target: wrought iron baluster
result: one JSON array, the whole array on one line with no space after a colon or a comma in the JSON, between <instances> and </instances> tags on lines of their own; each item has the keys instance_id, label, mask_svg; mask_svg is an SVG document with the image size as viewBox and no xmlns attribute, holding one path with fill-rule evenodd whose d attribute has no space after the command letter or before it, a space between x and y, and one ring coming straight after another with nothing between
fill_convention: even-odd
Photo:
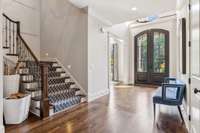
<instances>
[{"instance_id":1,"label":"wrought iron baluster","mask_svg":"<svg viewBox=\"0 0 200 133\"><path fill-rule=\"evenodd\" d=\"M15 29L15 23L13 23L13 39L12 37L13 41L12 39L13 43L13 54L16 54L15 49L16 49L15 46L15 33L14 35Z\"/></svg>"},{"instance_id":2,"label":"wrought iron baluster","mask_svg":"<svg viewBox=\"0 0 200 133\"><path fill-rule=\"evenodd\" d=\"M16 52L19 56L19 49L20 51L19 47L18 42L19 44L18 39L18 37L16 33Z\"/></svg>"},{"instance_id":3,"label":"wrought iron baluster","mask_svg":"<svg viewBox=\"0 0 200 133\"><path fill-rule=\"evenodd\" d=\"M11 43L11 21L9 21L9 53L12 54L12 49L11 46L12 48Z\"/></svg>"},{"instance_id":4,"label":"wrought iron baluster","mask_svg":"<svg viewBox=\"0 0 200 133\"><path fill-rule=\"evenodd\" d=\"M8 37L7 33L8 29L7 22L7 18L5 18L5 47L8 47Z\"/></svg>"}]
</instances>

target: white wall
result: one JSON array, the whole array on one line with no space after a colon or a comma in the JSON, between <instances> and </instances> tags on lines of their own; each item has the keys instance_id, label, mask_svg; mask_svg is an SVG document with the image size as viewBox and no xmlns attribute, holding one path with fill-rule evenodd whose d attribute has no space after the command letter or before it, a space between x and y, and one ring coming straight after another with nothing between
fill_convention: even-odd
<instances>
[{"instance_id":1,"label":"white wall","mask_svg":"<svg viewBox=\"0 0 200 133\"><path fill-rule=\"evenodd\" d=\"M2 34L2 22L1 18L3 17L0 17L0 133L3 133L4 132L3 119L3 56L2 43L1 36L2 38L1 32ZM0 0L0 14L2 14L2 0Z\"/></svg>"},{"instance_id":2,"label":"white wall","mask_svg":"<svg viewBox=\"0 0 200 133\"><path fill-rule=\"evenodd\" d=\"M77 8L70 3L66 0L41 0L41 58L45 58L45 54L48 53L49 57L53 58L57 58L67 69L69 65L71 67L69 70L70 72L79 83L83 89L87 90L88 75L87 68L87 23L88 19L87 10Z\"/></svg>"},{"instance_id":3,"label":"white wall","mask_svg":"<svg viewBox=\"0 0 200 133\"><path fill-rule=\"evenodd\" d=\"M107 38L107 34L105 33L100 32L100 28L106 26L105 24L96 18L92 16L89 15L88 18L88 100L91 101L101 96L105 95L109 93L108 86L108 51Z\"/></svg>"},{"instance_id":4,"label":"white wall","mask_svg":"<svg viewBox=\"0 0 200 133\"><path fill-rule=\"evenodd\" d=\"M170 41L170 55L169 60L170 60L169 64L169 68L170 70L169 75L173 77L177 77L177 63L178 58L177 49L177 43L176 26L176 19L175 17L164 20L161 20L157 22L152 23L143 25L139 25L139 26L136 25L131 28L131 47L131 52L130 56L132 57L131 59L132 61L130 65L130 71L131 75L130 79L134 84L134 44L134 36L141 32L145 30L157 28L160 29L164 29L169 31L170 35L169 37Z\"/></svg>"},{"instance_id":5,"label":"white wall","mask_svg":"<svg viewBox=\"0 0 200 133\"><path fill-rule=\"evenodd\" d=\"M9 17L14 20L22 22L21 23L21 33L27 43L39 59L40 55L40 0L2 0L2 2L3 12Z\"/></svg>"}]
</instances>

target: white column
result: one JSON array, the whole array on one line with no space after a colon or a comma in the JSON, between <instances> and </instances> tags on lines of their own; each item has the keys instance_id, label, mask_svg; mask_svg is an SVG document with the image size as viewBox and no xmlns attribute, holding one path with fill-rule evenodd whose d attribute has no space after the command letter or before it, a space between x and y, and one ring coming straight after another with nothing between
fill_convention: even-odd
<instances>
[{"instance_id":1,"label":"white column","mask_svg":"<svg viewBox=\"0 0 200 133\"><path fill-rule=\"evenodd\" d=\"M2 22L1 18L3 17L0 17L0 133L4 133L3 117L3 57L2 42L2 33L1 35L2 31ZM2 0L0 0L0 15L2 15Z\"/></svg>"}]
</instances>

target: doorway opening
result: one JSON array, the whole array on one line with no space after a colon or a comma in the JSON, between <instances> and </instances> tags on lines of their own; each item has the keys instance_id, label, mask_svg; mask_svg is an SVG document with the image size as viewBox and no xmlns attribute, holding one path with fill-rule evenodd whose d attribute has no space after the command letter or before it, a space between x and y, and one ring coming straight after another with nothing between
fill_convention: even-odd
<instances>
[{"instance_id":1,"label":"doorway opening","mask_svg":"<svg viewBox=\"0 0 200 133\"><path fill-rule=\"evenodd\" d=\"M151 30L146 30L136 35L134 39L135 39L135 84L153 84L157 85L161 84L164 78L169 76L169 31L162 29L149 29Z\"/></svg>"},{"instance_id":2,"label":"doorway opening","mask_svg":"<svg viewBox=\"0 0 200 133\"><path fill-rule=\"evenodd\" d=\"M110 62L111 68L111 73L110 74L112 81L117 82L119 81L119 77L118 64L118 57L119 55L118 50L119 48L117 43L114 43L113 45L112 43L111 50Z\"/></svg>"},{"instance_id":3,"label":"doorway opening","mask_svg":"<svg viewBox=\"0 0 200 133\"><path fill-rule=\"evenodd\" d=\"M121 39L120 39L114 35L113 36L110 32L109 36L109 40L108 44L109 48L109 58L108 56L109 64L109 84L112 85L110 86L119 84L123 81L121 81L121 76L120 76L122 72L121 73L122 67L122 60L123 58L122 53L123 49L122 47L122 43Z\"/></svg>"}]
</instances>

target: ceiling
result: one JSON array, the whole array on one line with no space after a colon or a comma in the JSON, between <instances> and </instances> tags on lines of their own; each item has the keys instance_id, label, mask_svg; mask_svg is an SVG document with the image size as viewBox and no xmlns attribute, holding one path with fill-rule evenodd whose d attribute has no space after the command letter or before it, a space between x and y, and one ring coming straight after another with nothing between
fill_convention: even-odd
<instances>
[{"instance_id":1,"label":"ceiling","mask_svg":"<svg viewBox=\"0 0 200 133\"><path fill-rule=\"evenodd\" d=\"M145 17L151 15L158 15L169 11L176 10L176 0L70 0L80 7L86 6L86 4L90 8L97 14L108 21L109 21L113 24L121 23L127 21L134 20L138 18ZM137 9L136 11L132 11L131 9L132 7L136 7Z\"/></svg>"}]
</instances>

